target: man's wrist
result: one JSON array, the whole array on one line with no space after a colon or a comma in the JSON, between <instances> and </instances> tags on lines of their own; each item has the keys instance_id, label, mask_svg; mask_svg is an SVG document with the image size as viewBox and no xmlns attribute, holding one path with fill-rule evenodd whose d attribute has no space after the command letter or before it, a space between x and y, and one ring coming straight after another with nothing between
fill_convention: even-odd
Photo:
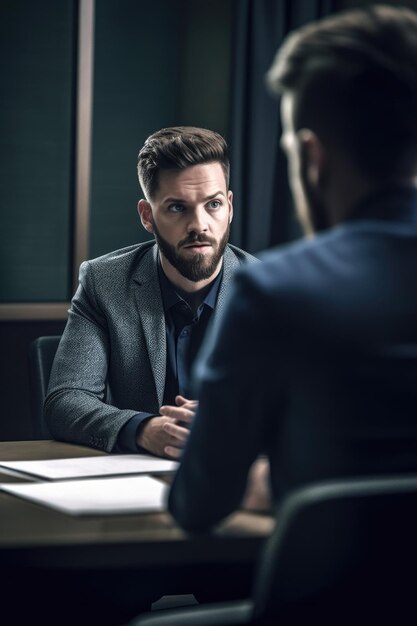
<instances>
[{"instance_id":1,"label":"man's wrist","mask_svg":"<svg viewBox=\"0 0 417 626\"><path fill-rule=\"evenodd\" d=\"M147 412L139 412L131 418L122 428L119 432L117 440L117 447L120 452L129 452L134 453L146 451L138 443L138 432L147 421L155 415Z\"/></svg>"},{"instance_id":2,"label":"man's wrist","mask_svg":"<svg viewBox=\"0 0 417 626\"><path fill-rule=\"evenodd\" d=\"M137 447L140 449L147 450L146 444L146 440L145 429L149 422L154 416L148 416L140 422L141 423L137 426L135 438Z\"/></svg>"}]
</instances>

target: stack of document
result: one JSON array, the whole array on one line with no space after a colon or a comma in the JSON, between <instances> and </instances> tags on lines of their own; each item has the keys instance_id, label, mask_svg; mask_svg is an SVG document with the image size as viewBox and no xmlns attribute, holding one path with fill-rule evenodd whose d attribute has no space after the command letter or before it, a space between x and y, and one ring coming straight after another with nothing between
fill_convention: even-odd
<instances>
[{"instance_id":1,"label":"stack of document","mask_svg":"<svg viewBox=\"0 0 417 626\"><path fill-rule=\"evenodd\" d=\"M174 473L178 466L177 462L141 455L106 455L101 456L46 460L1 462L0 471L4 471L23 478L43 481L26 483L0 483L0 490L73 515L119 514L162 511L166 508L168 486L159 480L146 474Z\"/></svg>"}]
</instances>

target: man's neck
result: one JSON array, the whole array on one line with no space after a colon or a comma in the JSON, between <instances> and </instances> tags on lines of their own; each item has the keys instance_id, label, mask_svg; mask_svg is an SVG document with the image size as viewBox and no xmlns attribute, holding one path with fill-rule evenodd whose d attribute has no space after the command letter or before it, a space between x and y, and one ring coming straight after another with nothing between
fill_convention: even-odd
<instances>
[{"instance_id":1,"label":"man's neck","mask_svg":"<svg viewBox=\"0 0 417 626\"><path fill-rule=\"evenodd\" d=\"M212 283L211 283L199 291L190 293L182 291L180 288L176 287L178 293L187 303L192 311L194 316L196 315L199 308L204 301L206 296L209 291L211 287Z\"/></svg>"},{"instance_id":2,"label":"man's neck","mask_svg":"<svg viewBox=\"0 0 417 626\"><path fill-rule=\"evenodd\" d=\"M392 187L393 185L404 186L415 186L417 183L417 176L413 176L401 178L378 180L374 181L363 175L357 168L352 166L349 162L345 161L342 167L338 167L338 176L334 178L335 184L329 188L326 202L329 209L328 213L329 217L329 225L333 226L346 221L356 214L357 207L385 187Z\"/></svg>"}]
</instances>

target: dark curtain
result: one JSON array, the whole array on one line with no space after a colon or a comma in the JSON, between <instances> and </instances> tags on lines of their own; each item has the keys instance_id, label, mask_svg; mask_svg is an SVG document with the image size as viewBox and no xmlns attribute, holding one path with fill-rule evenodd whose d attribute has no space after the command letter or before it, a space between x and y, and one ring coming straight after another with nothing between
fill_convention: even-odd
<instances>
[{"instance_id":1,"label":"dark curtain","mask_svg":"<svg viewBox=\"0 0 417 626\"><path fill-rule=\"evenodd\" d=\"M265 75L281 42L288 32L306 23L333 12L336 4L333 0L234 0L234 36L233 51L232 100L229 141L231 153L231 188L234 193L235 216L232 225L232 242L252 253L298 237L301 233L294 215L287 180L287 163L279 145L281 130L279 114L279 102L268 93L265 84Z\"/></svg>"}]
</instances>

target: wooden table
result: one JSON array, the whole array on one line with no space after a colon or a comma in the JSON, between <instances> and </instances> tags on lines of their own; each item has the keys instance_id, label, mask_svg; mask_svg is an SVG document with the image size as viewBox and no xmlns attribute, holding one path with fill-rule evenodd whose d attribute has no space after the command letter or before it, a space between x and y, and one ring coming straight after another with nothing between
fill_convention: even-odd
<instances>
[{"instance_id":1,"label":"wooden table","mask_svg":"<svg viewBox=\"0 0 417 626\"><path fill-rule=\"evenodd\" d=\"M76 517L0 492L0 566L3 572L10 568L21 581L21 574L29 571L30 579L48 571L50 585L51 575L58 578L60 572L67 576L70 571L79 579L81 571L90 576L92 572L112 572L113 577L126 576L126 571L140 581L156 576L160 580L173 582L161 593L187 593L186 585L204 572L215 572L229 566L238 568L254 565L262 544L272 529L273 521L269 516L238 512L229 517L213 534L188 535L178 528L168 512L123 515ZM99 455L103 453L87 448L51 441L29 441L25 442L0 442L0 461L60 458ZM16 481L20 479L0 473L0 482Z\"/></svg>"}]
</instances>

